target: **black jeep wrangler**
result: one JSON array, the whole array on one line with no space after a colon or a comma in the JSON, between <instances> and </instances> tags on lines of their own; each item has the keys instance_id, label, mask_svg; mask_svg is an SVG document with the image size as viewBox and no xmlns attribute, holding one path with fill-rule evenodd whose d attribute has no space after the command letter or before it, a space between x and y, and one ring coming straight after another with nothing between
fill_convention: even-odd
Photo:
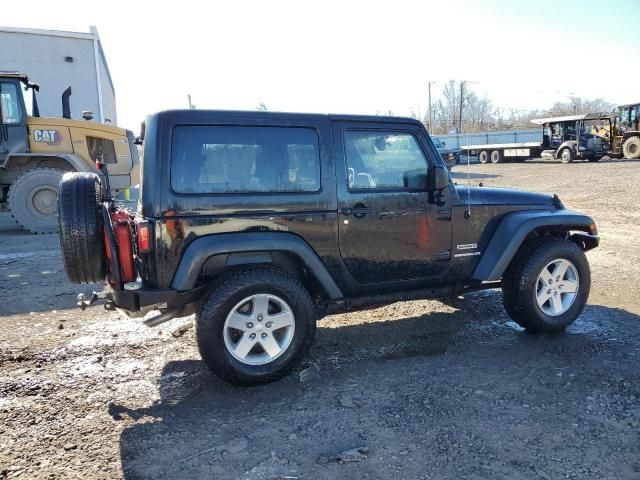
<instances>
[{"instance_id":1,"label":"black jeep wrangler","mask_svg":"<svg viewBox=\"0 0 640 480\"><path fill-rule=\"evenodd\" d=\"M566 210L556 196L501 189L455 186L423 124L409 118L189 110L160 112L147 118L143 134L142 184L137 212L116 206L106 195L107 167L100 165L103 175L69 172L60 183L59 227L64 264L69 278L77 284L108 280L109 292L79 299L82 309L101 297L107 309L118 309L132 316L160 312L144 322L153 325L195 312L197 341L202 358L215 373L229 382L240 384L268 383L285 376L301 361L313 341L317 320L327 314L404 300L452 297L468 291L502 287L505 309L516 322L532 333L563 330L577 318L588 299L591 272L584 252L599 245L596 226L590 217Z\"/></svg>"}]
</instances>

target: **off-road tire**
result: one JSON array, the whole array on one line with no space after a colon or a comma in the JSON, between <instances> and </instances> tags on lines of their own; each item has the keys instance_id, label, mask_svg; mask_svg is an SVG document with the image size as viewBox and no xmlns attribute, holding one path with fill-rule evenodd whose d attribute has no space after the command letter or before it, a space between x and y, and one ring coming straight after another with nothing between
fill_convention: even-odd
<instances>
[{"instance_id":1,"label":"off-road tire","mask_svg":"<svg viewBox=\"0 0 640 480\"><path fill-rule=\"evenodd\" d=\"M56 210L55 199L58 194L58 185L65 172L61 170L52 168L36 168L24 172L11 184L8 195L9 208L14 219L23 229L36 234L48 234L57 232L58 224L56 218Z\"/></svg>"},{"instance_id":2,"label":"off-road tire","mask_svg":"<svg viewBox=\"0 0 640 480\"><path fill-rule=\"evenodd\" d=\"M480 152L478 156L479 162L482 164L486 164L489 160L489 154L488 152L483 150L483 151Z\"/></svg>"},{"instance_id":3,"label":"off-road tire","mask_svg":"<svg viewBox=\"0 0 640 480\"><path fill-rule=\"evenodd\" d=\"M503 301L504 307L511 318L528 332L532 333L561 331L573 323L583 310L588 298L590 287L590 268L586 257L582 249L576 244L570 240L554 237L547 237L535 240L523 245L507 269L502 279ZM577 296L569 309L561 315L555 316L550 316L544 313L536 301L536 289L538 277L543 268L555 259L568 259L577 269L579 280L579 285Z\"/></svg>"},{"instance_id":4,"label":"off-road tire","mask_svg":"<svg viewBox=\"0 0 640 480\"><path fill-rule=\"evenodd\" d=\"M503 152L502 152L498 150L495 150L491 152L491 163L496 164L501 163L504 161Z\"/></svg>"},{"instance_id":5,"label":"off-road tire","mask_svg":"<svg viewBox=\"0 0 640 480\"><path fill-rule=\"evenodd\" d=\"M572 163L574 159L573 151L569 148L563 148L561 152L560 153L559 158L563 164Z\"/></svg>"},{"instance_id":6,"label":"off-road tire","mask_svg":"<svg viewBox=\"0 0 640 480\"><path fill-rule=\"evenodd\" d=\"M640 137L636 136L632 136L627 139L623 144L623 154L624 158L629 159L636 159L640 158Z\"/></svg>"},{"instance_id":7,"label":"off-road tire","mask_svg":"<svg viewBox=\"0 0 640 480\"><path fill-rule=\"evenodd\" d=\"M64 175L60 183L60 193L58 205L58 228L64 268L70 280L75 283L94 283L104 279L106 275L106 266L103 223L100 209L101 191L101 184L97 174L84 172L71 172Z\"/></svg>"},{"instance_id":8,"label":"off-road tire","mask_svg":"<svg viewBox=\"0 0 640 480\"><path fill-rule=\"evenodd\" d=\"M311 346L315 335L317 315L314 302L301 282L289 274L277 268L254 268L229 274L218 280L202 298L196 314L196 337L200 354L206 365L219 377L233 384L247 386L274 382L285 376L301 362ZM224 339L224 328L226 317L237 303L250 296L261 293L266 293L278 296L288 303L294 315L295 327L293 340L284 353L271 362L261 365L247 365L234 358L227 349Z\"/></svg>"}]
</instances>

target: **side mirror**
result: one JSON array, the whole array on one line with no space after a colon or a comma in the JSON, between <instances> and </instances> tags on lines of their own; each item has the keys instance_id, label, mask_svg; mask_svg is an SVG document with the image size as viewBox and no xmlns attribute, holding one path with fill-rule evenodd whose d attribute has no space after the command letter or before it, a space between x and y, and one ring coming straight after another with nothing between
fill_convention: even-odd
<instances>
[{"instance_id":1,"label":"side mirror","mask_svg":"<svg viewBox=\"0 0 640 480\"><path fill-rule=\"evenodd\" d=\"M421 192L428 191L429 187L428 182L428 175L424 171L420 172L418 171L412 170L404 172L404 187L410 191L418 192L423 191Z\"/></svg>"},{"instance_id":2,"label":"side mirror","mask_svg":"<svg viewBox=\"0 0 640 480\"><path fill-rule=\"evenodd\" d=\"M441 142L443 147L446 147L446 143L443 139Z\"/></svg>"},{"instance_id":3,"label":"side mirror","mask_svg":"<svg viewBox=\"0 0 640 480\"><path fill-rule=\"evenodd\" d=\"M439 191L447 188L449 184L449 175L448 171L446 167L441 165L435 165L432 171L433 176L432 187L433 191Z\"/></svg>"}]
</instances>

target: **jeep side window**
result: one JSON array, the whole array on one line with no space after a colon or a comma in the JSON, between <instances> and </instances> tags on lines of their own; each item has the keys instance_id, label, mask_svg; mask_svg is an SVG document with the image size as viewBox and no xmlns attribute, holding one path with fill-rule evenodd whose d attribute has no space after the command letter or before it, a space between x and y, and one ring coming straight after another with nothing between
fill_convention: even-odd
<instances>
[{"instance_id":1,"label":"jeep side window","mask_svg":"<svg viewBox=\"0 0 640 480\"><path fill-rule=\"evenodd\" d=\"M318 134L311 128L259 126L177 126L172 130L171 181L173 190L179 193L268 193L313 192L320 190L320 167Z\"/></svg>"},{"instance_id":2,"label":"jeep side window","mask_svg":"<svg viewBox=\"0 0 640 480\"><path fill-rule=\"evenodd\" d=\"M348 186L350 190L371 189L394 190L404 190L414 183L411 177L426 176L428 168L426 159L413 134L407 133L376 131L346 131L344 135L345 154L348 178Z\"/></svg>"},{"instance_id":3,"label":"jeep side window","mask_svg":"<svg viewBox=\"0 0 640 480\"><path fill-rule=\"evenodd\" d=\"M15 84L7 83L0 83L0 97L2 117L2 123L11 125L20 124L22 120L22 115L19 107L18 96L20 94Z\"/></svg>"}]
</instances>

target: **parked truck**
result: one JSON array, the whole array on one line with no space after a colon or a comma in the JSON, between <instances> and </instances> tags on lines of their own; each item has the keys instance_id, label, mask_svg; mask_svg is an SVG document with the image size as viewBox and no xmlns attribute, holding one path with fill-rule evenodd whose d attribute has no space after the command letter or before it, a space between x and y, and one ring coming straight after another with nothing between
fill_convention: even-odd
<instances>
[{"instance_id":1,"label":"parked truck","mask_svg":"<svg viewBox=\"0 0 640 480\"><path fill-rule=\"evenodd\" d=\"M560 159L562 163L568 163L578 159L593 161L597 161L610 152L610 143L606 135L597 133L607 130L611 131L616 115L597 113L557 117L553 117L530 120L534 123L542 127L542 141L516 143L471 145L461 146L461 150L468 155L478 156L480 163L499 163L511 161L523 161L533 158L551 158Z\"/></svg>"}]
</instances>

